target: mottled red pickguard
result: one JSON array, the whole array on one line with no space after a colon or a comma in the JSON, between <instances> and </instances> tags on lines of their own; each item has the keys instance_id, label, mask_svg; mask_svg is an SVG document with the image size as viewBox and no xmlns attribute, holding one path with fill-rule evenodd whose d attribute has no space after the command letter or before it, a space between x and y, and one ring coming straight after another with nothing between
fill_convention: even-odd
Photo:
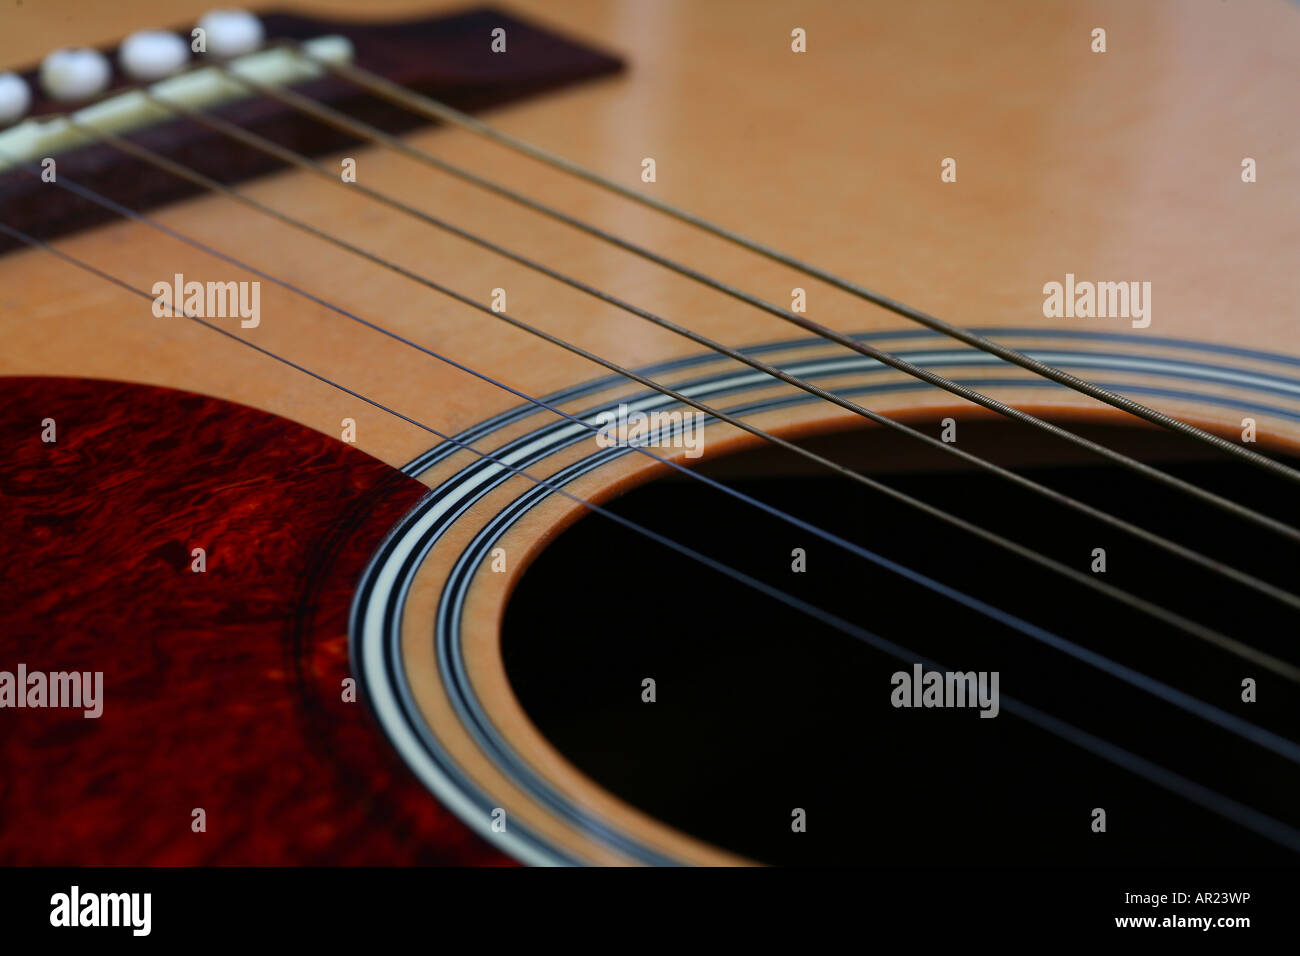
<instances>
[{"instance_id":1,"label":"mottled red pickguard","mask_svg":"<svg viewBox=\"0 0 1300 956\"><path fill-rule=\"evenodd\" d=\"M346 444L265 412L194 394L131 384L60 378L0 378L0 670L103 670L105 709L98 721L69 710L0 709L0 864L496 864L508 862L439 805L398 760L362 702L343 703L340 683L349 675L346 618L356 579L383 535L425 490L421 484ZM191 572L191 548L207 549L207 573ZM57 443L41 442L42 419L57 422ZM193 809L206 810L206 833L191 830Z\"/></svg>"}]
</instances>

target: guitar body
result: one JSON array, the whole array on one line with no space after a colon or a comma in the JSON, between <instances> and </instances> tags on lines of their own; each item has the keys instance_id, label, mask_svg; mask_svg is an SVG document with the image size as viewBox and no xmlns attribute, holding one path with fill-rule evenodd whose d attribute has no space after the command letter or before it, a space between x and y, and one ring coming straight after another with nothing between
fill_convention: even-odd
<instances>
[{"instance_id":1,"label":"guitar body","mask_svg":"<svg viewBox=\"0 0 1300 956\"><path fill-rule=\"evenodd\" d=\"M682 608L681 591L730 621L730 599L668 572L598 573L649 545L626 533L615 551L569 552L546 617L512 618L511 598L556 543L603 519L586 510L685 479L662 461L701 465L684 446L613 454L584 434L556 438L556 416L519 393L583 417L655 394L644 386L220 195L199 195L151 211L159 222L505 384L511 392L386 337L276 283L261 281L260 325L217 319L234 337L152 311L149 302L36 248L0 256L4 566L27 571L6 585L2 669L104 671L104 717L82 721L54 711L4 711L0 860L9 863L621 863L882 862L828 845L806 858L789 832L792 807L819 823L871 811L860 794L818 804L792 787L761 797L685 767L673 796L635 797L637 722L686 692L661 677L658 703L643 701L643 679L670 665L647 645L568 688L560 671L532 678L510 666L599 620L607 645L646 627L674 642L749 631ZM1281 0L1252 3L616 3L513 1L510 14L622 59L624 70L493 109L487 122L616 180L1236 442L1248 426L1261 453L1286 459L1300 449L1300 142L1287 115L1300 77L1300 10ZM485 303L502 291L509 314L662 384L698 389L764 432L838 454L881 479L941 466L865 420L615 307L302 170L288 168L240 185L241 192ZM951 419L960 445L1012 467L1087 467L1086 455L652 263L385 149L359 146L321 159L356 158L357 180L731 347L740 348L938 438ZM403 135L413 145L778 305L893 353L1011 405L1155 461L1198 458L1163 431L800 273L459 129L429 125ZM60 46L112 45L128 32L194 20L206 4L146 2L95 6L34 0L4 13L0 61L17 68ZM144 291L178 273L203 283L256 277L141 222L121 220L52 239L54 247ZM802 631L781 651L736 642L789 663L804 713L817 688L871 712L857 739L887 738L889 664L849 658L820 676L798 670ZM724 421L704 428L704 471L730 483L762 473L799 481L809 470ZM1145 317L1047 315L1045 283L1145 282ZM1086 814L1128 794L1119 783L1037 817L1018 838L1096 861ZM800 547L814 569L851 561L806 534L780 526L754 544L782 574ZM576 757L544 715L587 706L617 729ZM390 0L365 5L366 20L423 18L461 5ZM892 775L878 741L820 757ZM888 614L884 584L843 608L866 628ZM924 607L885 635L917 647L929 632ZM728 719L737 692L713 687L715 707L669 720ZM1119 535L1069 544L1084 571L1095 544L1123 563ZM352 390L351 395L236 342L243 337ZM1228 673L1217 705L1236 714L1245 671ZM764 809L725 826L699 823L749 799ZM1248 860L1292 858L1251 834L1240 851ZM316 1L295 13L347 20L351 5ZM720 737L691 766L726 765L731 744ZM599 771L594 753L626 748L626 769ZM949 490L983 488L958 467L940 473ZM1157 830L1166 805L1152 796L1142 811ZM1078 837L1043 836L1082 813ZM493 454L524 447L509 467L462 446ZM749 841L760 816L783 835ZM1139 514L1165 491L1137 489ZM694 542L725 549L723 527ZM1095 27L1106 29L1107 52L1090 49ZM806 30L807 52L791 51L793 29ZM57 442L42 441L42 420L57 422ZM599 704L617 683L627 705Z\"/></svg>"}]
</instances>

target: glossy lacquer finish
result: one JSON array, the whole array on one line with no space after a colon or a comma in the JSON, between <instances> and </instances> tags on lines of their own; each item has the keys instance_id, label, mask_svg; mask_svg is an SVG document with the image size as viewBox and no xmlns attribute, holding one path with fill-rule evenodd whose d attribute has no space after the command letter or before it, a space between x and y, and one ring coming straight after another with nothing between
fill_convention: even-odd
<instances>
[{"instance_id":1,"label":"glossy lacquer finish","mask_svg":"<svg viewBox=\"0 0 1300 956\"><path fill-rule=\"evenodd\" d=\"M664 0L513 0L511 13L621 59L624 71L482 113L494 126L639 190L965 328L975 328L1236 441L1249 414L1270 454L1300 446L1292 371L1300 343L1295 253L1300 155L1291 114L1300 77L1300 10L1288 0L972 4L963 0L868 4L846 0ZM356 147L356 185L291 170L239 185L248 196L394 263L406 276L223 196L196 198L151 213L172 233L124 220L57 240L57 248L148 294L158 281L262 282L259 325L217 317L223 337L194 323L158 317L144 298L38 249L0 257L1 375L61 375L145 383L238 401L337 437L342 418L357 420L357 447L396 468L433 453L437 441L410 418L450 436L496 421L474 444L488 453L555 420L551 413L510 417L526 396L560 395L611 371L422 284L439 283L484 306L502 289L510 316L625 367L651 367L666 384L738 373L734 363L684 367L703 347L624 310L378 203L354 185L377 190L728 346L773 345L798 335L790 323L390 150ZM615 863L630 859L594 838L587 819L613 820L628 837L684 862L735 862L631 808L584 775L544 738L515 699L501 661L500 616L520 573L582 507L558 493L531 507L494 543L509 555L505 574L476 561L472 578L456 576L468 548L535 483L501 471L424 556L412 532L410 588L378 644L404 673L420 727L483 797L480 809L509 808L511 838L544 837L568 860ZM404 133L405 142L786 309L802 288L810 320L872 341L1038 415L1109 425L1131 422L1119 412L920 332L911 321L458 129L437 126ZM28 0L0 29L0 63L19 69L60 45L112 46L127 32L198 18L211 0L129 0L90 8L76 0ZM859 365L817 383L852 390L875 411L931 428L952 415L964 436L977 408L895 371ZM1149 322L1045 313L1044 285L1067 280L1151 283ZM750 423L792 439L862 424L858 415L822 402L778 404L791 390L759 380L750 399L772 403ZM461 8L461 0L375 0L358 13L354 0L323 0L302 5L309 16L407 20ZM624 455L575 480L568 491L600 503L663 469L645 455ZM458 450L419 473L420 482L470 501L465 474L479 456ZM499 733L538 785L531 801L481 742ZM619 401L637 387L621 379L560 403L571 413ZM586 437L528 467L542 478L600 450ZM711 426L706 461L756 440L732 427ZM456 638L434 627L452 583L464 584ZM825 344L763 353L778 363L851 354ZM88 592L104 616L135 615L139 595L123 587L114 604ZM335 705L344 649L339 634L337 671L320 681L320 713ZM460 364L451 365L350 320L348 311ZM346 386L352 395L267 358L263 348ZM180 846L195 798L186 792L174 809ZM320 815L345 850L361 852L326 808ZM400 823L376 842L414 853ZM464 725L457 709L474 693L483 724ZM317 793L316 798L352 813L358 800ZM21 427L32 442L44 413L33 408ZM214 542L210 575L232 567ZM793 29L806 30L807 53L790 49ZM1108 52L1093 53L1092 32L1107 30ZM607 614L610 609L575 601L575 615ZM579 822L554 817L557 804L581 810ZM944 159L956 161L956 181L940 178ZM642 180L645 159L657 161L657 180ZM1259 165L1256 181L1242 179L1247 157ZM540 639L567 622L537 622ZM378 752L396 742L390 738L364 737ZM1022 437L1008 451L1029 460ZM398 410L386 415L356 393Z\"/></svg>"}]
</instances>

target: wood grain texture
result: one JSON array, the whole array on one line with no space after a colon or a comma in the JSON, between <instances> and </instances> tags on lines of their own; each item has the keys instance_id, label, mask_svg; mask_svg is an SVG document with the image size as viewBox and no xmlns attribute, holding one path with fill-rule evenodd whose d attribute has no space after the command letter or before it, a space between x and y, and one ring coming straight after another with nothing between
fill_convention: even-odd
<instances>
[{"instance_id":1,"label":"wood grain texture","mask_svg":"<svg viewBox=\"0 0 1300 956\"><path fill-rule=\"evenodd\" d=\"M912 4L535 2L508 9L625 58L630 68L621 76L491 112L491 121L521 137L962 325L1044 327L1042 285L1065 275L1152 281L1155 313L1150 333L1297 352L1300 276L1293 264L1300 219L1300 154L1293 127L1280 121L1299 81L1300 13L1285 1L975 5L942 0ZM333 434L345 415L359 420L359 446L396 465L429 446L429 436L186 323L156 320L145 303L40 253L21 252L0 263L0 302L7 338L0 371L120 378L182 387L251 403ZM597 367L224 199L205 197L166 208L159 219L528 392L542 393L600 373ZM511 312L623 364L647 363L694 352L695 345L305 173L289 172L258 180L249 193L486 302L493 288L506 288ZM733 346L788 336L787 324L383 150L359 151L361 180ZM456 130L413 133L412 143L782 304L796 285L809 288L809 317L841 330L903 327L905 321ZM515 398L354 326L297 296L265 288L255 340L454 432L514 403ZM19 66L62 44L115 42L127 31L198 17L207 2L131 2L88 10L70 0L34 0L6 13L0 62ZM62 247L145 288L177 271L200 281L248 277L140 224L118 224L71 240ZM366 18L406 18L459 7L453 2L387 1L366 6ZM1118 331L1127 321L1049 320L1052 325ZM788 35L796 24L809 30L809 53L791 54ZM1109 30L1109 53L1090 53L1089 32L1100 23ZM1240 183L1240 160L1249 154L1260 162L1260 182ZM347 15L343 0L303 5L317 16ZM659 182L640 186L640 161L655 156ZM941 184L939 161L958 159L958 183ZM1052 402L1077 409L1092 402L1063 392ZM881 399L882 412L908 405Z\"/></svg>"}]
</instances>

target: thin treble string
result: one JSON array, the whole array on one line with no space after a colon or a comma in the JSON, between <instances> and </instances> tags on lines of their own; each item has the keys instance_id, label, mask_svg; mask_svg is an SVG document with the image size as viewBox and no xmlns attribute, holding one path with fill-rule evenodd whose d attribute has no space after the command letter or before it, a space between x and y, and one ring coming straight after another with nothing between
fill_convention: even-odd
<instances>
[{"instance_id":1,"label":"thin treble string","mask_svg":"<svg viewBox=\"0 0 1300 956\"><path fill-rule=\"evenodd\" d=\"M346 190L358 190L365 196L547 276L786 383L996 475L1055 502L1071 508L1296 609L1300 609L1299 596L1048 487L1019 474L856 403L637 306L453 224L365 184L345 181L315 160L228 121L166 100L145 89L140 91L161 108L205 126L260 151L307 170ZM230 78L257 92L270 89L229 72Z\"/></svg>"},{"instance_id":2,"label":"thin treble string","mask_svg":"<svg viewBox=\"0 0 1300 956\"><path fill-rule=\"evenodd\" d=\"M1300 684L1300 669L1191 619L1132 594L989 530L813 452L747 422L591 352L473 299L343 239L277 210L255 199L117 135L70 121L86 132L217 193L228 196L249 207L379 265L492 317L598 364L675 400L829 469L847 478L956 527L1109 597L1231 653L1251 658L1292 682ZM114 211L201 248L209 248L139 213L106 199L90 190L67 183L65 178L56 183ZM250 265L214 252L251 272L266 275ZM39 172L30 164L26 169L34 177Z\"/></svg>"},{"instance_id":3,"label":"thin treble string","mask_svg":"<svg viewBox=\"0 0 1300 956\"><path fill-rule=\"evenodd\" d=\"M558 484L542 479L381 403L182 309L179 313L198 324L452 444L547 489L679 553L860 640L898 660L944 671L944 666L847 621L571 493ZM1002 695L1000 706L1043 730L1282 845L1300 853L1300 832L1269 816L1016 699ZM107 272L59 250L0 221L0 231L143 298L154 300L154 296Z\"/></svg>"},{"instance_id":4,"label":"thin treble string","mask_svg":"<svg viewBox=\"0 0 1300 956\"><path fill-rule=\"evenodd\" d=\"M506 133L444 103L395 84L381 76L354 65L326 61L292 41L280 41L271 45L291 47L321 66L363 88L426 118L445 121L573 176L672 217L837 288L1034 373L1176 433L1190 437L1293 482L1300 483L1300 471L1209 432L980 335L843 278L650 195L639 192L565 158ZM781 316L844 346L855 347L832 329L791 314ZM714 287L733 295L740 291L719 284ZM678 271L704 282L704 278L690 270Z\"/></svg>"},{"instance_id":5,"label":"thin treble string","mask_svg":"<svg viewBox=\"0 0 1300 956\"><path fill-rule=\"evenodd\" d=\"M1066 565L1029 548L763 430L747 422L510 316L360 247L291 216L121 137L69 120L80 129L173 173L238 201L281 222L342 248L521 330L547 341L707 414L816 463L847 478L978 537L1222 649L1253 660L1293 682L1300 683L1300 669L1222 633ZM164 226L149 217L99 196L90 190L68 183L65 177L56 184L199 248L203 248L272 281L280 281ZM36 177L39 171L30 165L23 168Z\"/></svg>"},{"instance_id":6,"label":"thin treble string","mask_svg":"<svg viewBox=\"0 0 1300 956\"><path fill-rule=\"evenodd\" d=\"M637 449L644 454L799 527L996 620L1032 638L1176 703L1177 691L981 601L753 499L733 489L643 449ZM578 423L582 420L516 390L281 279L104 197L64 177L63 187L215 257L260 276L360 324ZM1074 571L1081 582L1134 607L1143 610L1225 650L1251 660L1293 682L1300 683L1300 669L1292 665L1109 585L1101 586L1093 579ZM916 505L941 516L946 513L920 502ZM1029 551L1049 568L1055 562ZM39 175L36 166L23 166L32 176ZM996 536L977 528L977 532L995 541ZM600 430L590 423L581 422L594 432ZM912 501L909 497L897 492L899 500ZM1183 694L1183 701L1201 704ZM723 414L700 406L716 417ZM948 516L954 523L965 524L962 520ZM893 489L880 485L886 492L894 494Z\"/></svg>"}]
</instances>

